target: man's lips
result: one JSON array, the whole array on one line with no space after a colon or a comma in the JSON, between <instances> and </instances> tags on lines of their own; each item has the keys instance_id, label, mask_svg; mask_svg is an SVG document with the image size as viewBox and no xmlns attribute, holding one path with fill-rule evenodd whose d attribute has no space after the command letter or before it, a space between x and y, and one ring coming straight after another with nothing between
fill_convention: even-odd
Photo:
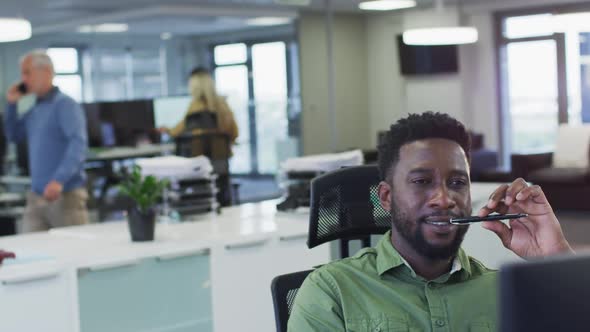
<instances>
[{"instance_id":1,"label":"man's lips","mask_svg":"<svg viewBox=\"0 0 590 332\"><path fill-rule=\"evenodd\" d=\"M450 215L441 215L439 216L429 216L425 218L424 219L425 222L429 224L440 225L448 225L450 224L450 220L456 216Z\"/></svg>"}]
</instances>

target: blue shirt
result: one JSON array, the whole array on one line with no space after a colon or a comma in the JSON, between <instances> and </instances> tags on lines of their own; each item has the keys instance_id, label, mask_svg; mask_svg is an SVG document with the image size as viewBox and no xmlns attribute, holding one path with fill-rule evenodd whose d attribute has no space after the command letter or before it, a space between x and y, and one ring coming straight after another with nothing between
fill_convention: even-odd
<instances>
[{"instance_id":1,"label":"blue shirt","mask_svg":"<svg viewBox=\"0 0 590 332\"><path fill-rule=\"evenodd\" d=\"M36 193L42 195L47 184L54 179L63 185L65 193L84 186L86 179L84 168L84 163L87 151L87 144L86 120L84 112L78 103L55 87L45 96L37 99L36 103L29 111L19 118L16 104L8 104L5 115L4 128L7 139L13 142L19 142L26 138L28 146L29 166L32 179L32 190Z\"/></svg>"}]
</instances>

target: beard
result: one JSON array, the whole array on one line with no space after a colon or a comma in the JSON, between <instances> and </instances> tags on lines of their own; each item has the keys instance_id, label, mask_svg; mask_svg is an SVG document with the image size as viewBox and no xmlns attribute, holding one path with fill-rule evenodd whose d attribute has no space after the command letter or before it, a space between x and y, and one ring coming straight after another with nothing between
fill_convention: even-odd
<instances>
[{"instance_id":1,"label":"beard","mask_svg":"<svg viewBox=\"0 0 590 332\"><path fill-rule=\"evenodd\" d=\"M415 223L415 230L412 229L414 223L403 213L399 209L392 201L391 209L392 223L393 227L408 243L413 249L421 255L431 260L446 260L455 257L463 241L465 235L468 230L469 226L458 226L454 239L447 245L434 245L429 243L424 236L423 226L426 220L427 216L420 217ZM454 217L459 217L454 215Z\"/></svg>"}]
</instances>

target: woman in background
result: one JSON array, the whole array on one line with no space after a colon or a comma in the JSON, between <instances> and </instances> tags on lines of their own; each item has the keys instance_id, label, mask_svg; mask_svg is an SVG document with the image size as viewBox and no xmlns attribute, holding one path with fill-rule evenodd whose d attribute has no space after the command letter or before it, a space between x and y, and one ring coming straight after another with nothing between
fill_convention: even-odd
<instances>
[{"instance_id":1,"label":"woman in background","mask_svg":"<svg viewBox=\"0 0 590 332\"><path fill-rule=\"evenodd\" d=\"M183 121L171 129L167 130L170 135L176 138L180 136L180 141L184 140L183 136L188 135L188 154L185 145L182 149L181 156L190 157L204 155L210 158L215 172L218 176L216 182L219 189L217 200L223 206L231 205L232 197L230 187L229 164L228 160L232 155L232 147L238 136L238 128L232 112L225 100L217 94L214 81L208 71L202 68L198 68L192 71L189 81L189 91L193 98ZM216 128L209 127L214 123L209 123L204 127L192 129L187 128L187 121L191 115L200 112L210 112L215 114L216 122Z\"/></svg>"},{"instance_id":2,"label":"woman in background","mask_svg":"<svg viewBox=\"0 0 590 332\"><path fill-rule=\"evenodd\" d=\"M231 145L234 144L238 135L238 128L232 112L229 107L224 98L219 96L216 91L214 82L208 71L203 68L197 68L192 71L188 84L189 86L189 91L193 98L185 117L180 123L173 128L167 130L171 136L176 137L186 132L186 125L185 121L188 116L194 113L207 111L215 113L217 117L217 129L213 130L206 130L196 129L191 132L196 135L205 132L212 132L226 134L229 139L229 147L228 155L231 156Z\"/></svg>"}]
</instances>

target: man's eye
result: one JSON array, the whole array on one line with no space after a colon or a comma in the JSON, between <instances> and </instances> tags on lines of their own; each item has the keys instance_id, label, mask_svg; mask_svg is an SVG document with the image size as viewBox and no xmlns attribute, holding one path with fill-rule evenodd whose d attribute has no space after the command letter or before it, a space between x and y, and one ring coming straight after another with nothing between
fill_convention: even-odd
<instances>
[{"instance_id":1,"label":"man's eye","mask_svg":"<svg viewBox=\"0 0 590 332\"><path fill-rule=\"evenodd\" d=\"M422 185L429 184L431 180L427 179L419 178L421 179L413 179L412 182L413 184Z\"/></svg>"},{"instance_id":2,"label":"man's eye","mask_svg":"<svg viewBox=\"0 0 590 332\"><path fill-rule=\"evenodd\" d=\"M454 186L463 186L467 185L467 181L463 179L454 179L451 181L451 185Z\"/></svg>"}]
</instances>

